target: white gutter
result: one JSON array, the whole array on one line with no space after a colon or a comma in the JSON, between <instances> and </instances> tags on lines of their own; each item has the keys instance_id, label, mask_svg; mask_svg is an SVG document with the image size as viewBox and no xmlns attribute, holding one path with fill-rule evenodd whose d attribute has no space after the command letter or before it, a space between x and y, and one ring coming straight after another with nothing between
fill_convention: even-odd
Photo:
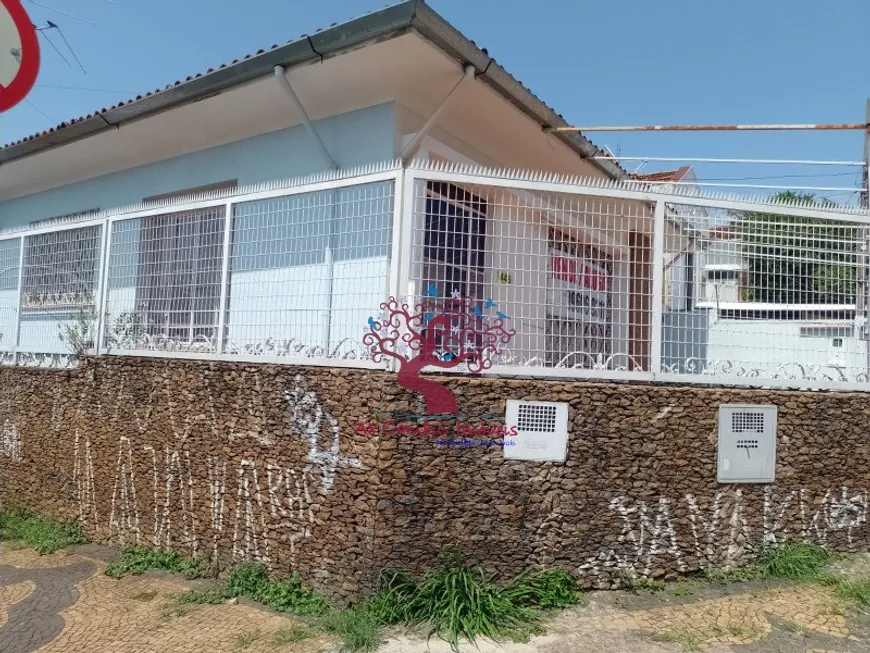
<instances>
[{"instance_id":1,"label":"white gutter","mask_svg":"<svg viewBox=\"0 0 870 653\"><path fill-rule=\"evenodd\" d=\"M320 150L321 154L331 169L336 170L340 168L329 152L323 141L313 126L309 117L298 97L286 78L284 66L279 65L274 66L274 75L292 103L297 114L316 147Z\"/></svg>"},{"instance_id":2,"label":"white gutter","mask_svg":"<svg viewBox=\"0 0 870 653\"><path fill-rule=\"evenodd\" d=\"M431 130L437 120L450 103L457 92L467 81L475 79L476 73L475 67L470 65L466 67L462 76L425 123L408 144L401 154L401 161L406 164L413 158L420 146L423 140Z\"/></svg>"}]
</instances>

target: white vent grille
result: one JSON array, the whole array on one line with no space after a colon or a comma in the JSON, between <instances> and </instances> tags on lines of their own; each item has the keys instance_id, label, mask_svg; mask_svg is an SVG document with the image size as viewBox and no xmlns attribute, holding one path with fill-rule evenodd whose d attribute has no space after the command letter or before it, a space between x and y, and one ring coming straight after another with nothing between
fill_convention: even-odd
<instances>
[{"instance_id":1,"label":"white vent grille","mask_svg":"<svg viewBox=\"0 0 870 653\"><path fill-rule=\"evenodd\" d=\"M524 404L519 406L518 410L517 425L518 432L522 433L531 432L541 432L554 433L556 430L557 414L558 407L554 405L544 405Z\"/></svg>"},{"instance_id":2,"label":"white vent grille","mask_svg":"<svg viewBox=\"0 0 870 653\"><path fill-rule=\"evenodd\" d=\"M774 482L775 475L777 406L721 405L719 409L719 431L717 480L722 483L765 483Z\"/></svg>"},{"instance_id":3,"label":"white vent grille","mask_svg":"<svg viewBox=\"0 0 870 653\"><path fill-rule=\"evenodd\" d=\"M505 437L504 455L506 459L565 462L567 454L568 403L531 402L508 400L505 418L507 434L516 433Z\"/></svg>"},{"instance_id":4,"label":"white vent grille","mask_svg":"<svg viewBox=\"0 0 870 653\"><path fill-rule=\"evenodd\" d=\"M746 412L736 412L732 413L732 431L736 433L753 432L762 433L764 429L764 413L758 412L744 411Z\"/></svg>"}]
</instances>

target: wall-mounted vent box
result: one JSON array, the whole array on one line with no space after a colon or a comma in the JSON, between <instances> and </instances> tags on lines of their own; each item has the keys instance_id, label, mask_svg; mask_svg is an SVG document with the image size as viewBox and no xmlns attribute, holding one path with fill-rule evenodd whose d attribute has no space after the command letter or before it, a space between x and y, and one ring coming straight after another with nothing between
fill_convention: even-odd
<instances>
[{"instance_id":1,"label":"wall-mounted vent box","mask_svg":"<svg viewBox=\"0 0 870 653\"><path fill-rule=\"evenodd\" d=\"M717 481L721 483L771 483L775 480L777 407L772 405L719 405L718 457Z\"/></svg>"},{"instance_id":2,"label":"wall-mounted vent box","mask_svg":"<svg viewBox=\"0 0 870 653\"><path fill-rule=\"evenodd\" d=\"M505 418L506 433L511 433L514 426L518 435L505 437L504 455L505 459L566 462L567 453L568 403L535 402L508 400Z\"/></svg>"}]
</instances>

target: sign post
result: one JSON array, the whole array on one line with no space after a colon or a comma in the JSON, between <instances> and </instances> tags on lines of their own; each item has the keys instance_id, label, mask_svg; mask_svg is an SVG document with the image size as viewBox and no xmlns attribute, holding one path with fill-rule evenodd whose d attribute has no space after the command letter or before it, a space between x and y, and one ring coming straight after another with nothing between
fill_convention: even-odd
<instances>
[{"instance_id":1,"label":"sign post","mask_svg":"<svg viewBox=\"0 0 870 653\"><path fill-rule=\"evenodd\" d=\"M12 108L23 100L34 86L39 71L40 53L37 31L23 7L20 0L0 0L0 113Z\"/></svg>"}]
</instances>

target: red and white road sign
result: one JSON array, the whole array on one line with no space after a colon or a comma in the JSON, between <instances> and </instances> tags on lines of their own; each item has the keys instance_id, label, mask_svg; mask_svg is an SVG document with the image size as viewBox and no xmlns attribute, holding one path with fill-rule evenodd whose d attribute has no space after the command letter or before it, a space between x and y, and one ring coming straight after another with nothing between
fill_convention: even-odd
<instances>
[{"instance_id":1,"label":"red and white road sign","mask_svg":"<svg viewBox=\"0 0 870 653\"><path fill-rule=\"evenodd\" d=\"M7 110L22 101L32 88L39 72L40 52L36 29L23 7L20 0L0 0L0 112Z\"/></svg>"}]
</instances>

